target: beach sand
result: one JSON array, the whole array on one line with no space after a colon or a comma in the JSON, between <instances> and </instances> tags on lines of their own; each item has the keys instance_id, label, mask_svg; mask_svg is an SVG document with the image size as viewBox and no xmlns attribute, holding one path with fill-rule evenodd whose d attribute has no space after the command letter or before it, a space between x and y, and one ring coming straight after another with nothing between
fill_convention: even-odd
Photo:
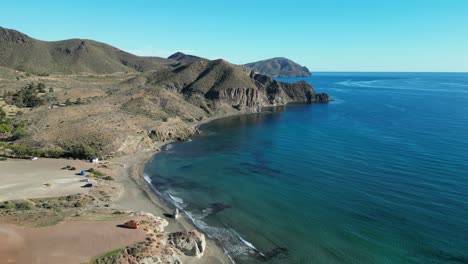
<instances>
[{"instance_id":1,"label":"beach sand","mask_svg":"<svg viewBox=\"0 0 468 264\"><path fill-rule=\"evenodd\" d=\"M93 164L83 161L78 160L56 159L41 159L34 160L19 160L11 159L0 162L0 201L33 198L56 197L79 193L85 193L89 190L80 187L84 184L79 180L83 177L75 175L82 169L88 169L95 166ZM60 169L68 165L76 167L74 171Z\"/></svg>"},{"instance_id":2,"label":"beach sand","mask_svg":"<svg viewBox=\"0 0 468 264\"><path fill-rule=\"evenodd\" d=\"M85 161L62 159L17 160L11 159L0 162L0 201L34 198L55 197L79 193L88 193L88 189L82 187L82 176L74 175L81 170L100 167L99 170L114 177L116 183L121 186L113 191L113 199L108 205L108 209L115 210L128 210L136 212L145 211L164 218L170 223L164 230L168 232L182 231L196 229L188 220L183 217L176 220L163 215L172 213L172 209L167 207L150 189L148 184L143 177L143 169L145 164L157 151L163 144L159 144L152 149L102 162L97 165ZM140 232L134 233L127 230L116 228L117 222L109 221L84 221L68 220L52 226L36 228L32 227L15 226L11 223L3 224L0 230L0 259L15 258L17 263L32 263L27 259L35 258L42 261L34 263L81 263L108 251L128 246L137 241L145 239ZM229 259L224 253L222 248L214 241L207 239L207 247L203 257L199 258L182 256L183 263L206 263L211 264L230 263ZM76 171L61 170L68 165L76 167Z\"/></svg>"},{"instance_id":3,"label":"beach sand","mask_svg":"<svg viewBox=\"0 0 468 264\"><path fill-rule=\"evenodd\" d=\"M173 213L173 209L168 207L150 188L148 184L143 177L145 163L156 154L156 150L146 150L132 155L119 158L114 161L126 165L120 169L116 178L119 183L125 186L119 198L115 201L115 205L124 208L128 208L137 211L143 211L151 213L157 216L161 216ZM195 258L183 258L183 263L196 264L200 263L213 264L225 264L232 263L224 253L222 247L213 240L207 239L207 247L203 257L199 259ZM169 224L164 231L172 232L197 229L188 219L183 217L176 220L172 218L166 218ZM159 149L167 143L155 145L155 149Z\"/></svg>"}]
</instances>

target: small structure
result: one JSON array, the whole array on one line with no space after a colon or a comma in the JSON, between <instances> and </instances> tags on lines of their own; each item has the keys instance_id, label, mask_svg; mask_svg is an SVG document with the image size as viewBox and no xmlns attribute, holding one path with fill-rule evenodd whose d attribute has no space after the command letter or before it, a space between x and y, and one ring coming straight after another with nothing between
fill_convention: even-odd
<instances>
[{"instance_id":1,"label":"small structure","mask_svg":"<svg viewBox=\"0 0 468 264\"><path fill-rule=\"evenodd\" d=\"M131 220L127 222L123 225L126 228L137 229L139 227L140 223L139 221Z\"/></svg>"},{"instance_id":2,"label":"small structure","mask_svg":"<svg viewBox=\"0 0 468 264\"><path fill-rule=\"evenodd\" d=\"M31 160L33 161L39 159L36 157L32 157Z\"/></svg>"},{"instance_id":3,"label":"small structure","mask_svg":"<svg viewBox=\"0 0 468 264\"><path fill-rule=\"evenodd\" d=\"M180 217L179 210L178 208L175 208L173 215L174 218L177 219Z\"/></svg>"},{"instance_id":4,"label":"small structure","mask_svg":"<svg viewBox=\"0 0 468 264\"><path fill-rule=\"evenodd\" d=\"M93 163L98 163L99 162L99 158L95 157L97 158L94 158L90 161Z\"/></svg>"},{"instance_id":5,"label":"small structure","mask_svg":"<svg viewBox=\"0 0 468 264\"><path fill-rule=\"evenodd\" d=\"M92 183L88 183L82 186L84 188L90 188L94 185Z\"/></svg>"},{"instance_id":6,"label":"small structure","mask_svg":"<svg viewBox=\"0 0 468 264\"><path fill-rule=\"evenodd\" d=\"M85 176L85 170L81 170L79 174L81 176Z\"/></svg>"}]
</instances>

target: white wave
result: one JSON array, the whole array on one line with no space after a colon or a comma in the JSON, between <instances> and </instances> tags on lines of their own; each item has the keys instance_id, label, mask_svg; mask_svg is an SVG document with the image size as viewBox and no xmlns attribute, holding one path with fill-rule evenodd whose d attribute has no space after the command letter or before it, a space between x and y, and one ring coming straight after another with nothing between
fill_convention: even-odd
<instances>
[{"instance_id":1,"label":"white wave","mask_svg":"<svg viewBox=\"0 0 468 264\"><path fill-rule=\"evenodd\" d=\"M165 150L167 151L173 148L173 145L172 144L168 144L165 146Z\"/></svg>"},{"instance_id":2,"label":"white wave","mask_svg":"<svg viewBox=\"0 0 468 264\"><path fill-rule=\"evenodd\" d=\"M417 88L423 86L428 87L433 87L434 83L426 82L422 82L416 79L412 79L404 80L398 79L394 80L390 79L386 79L384 80L358 81L347 80L335 83L336 84L350 87L365 88L370 88L390 90L418 91L434 92L457 93L468 93L468 90L464 89L445 89ZM454 88L464 88L463 84L446 83L444 84L448 86L452 86ZM445 83L436 83L438 87L439 86ZM405 83L403 86L401 82Z\"/></svg>"},{"instance_id":3,"label":"white wave","mask_svg":"<svg viewBox=\"0 0 468 264\"><path fill-rule=\"evenodd\" d=\"M173 195L169 194L168 195L173 201L177 203L182 204L184 203L183 199Z\"/></svg>"},{"instance_id":4,"label":"white wave","mask_svg":"<svg viewBox=\"0 0 468 264\"><path fill-rule=\"evenodd\" d=\"M455 83L450 83L444 82L446 83L439 83L439 85L444 85L456 87L468 87L468 85L467 84Z\"/></svg>"},{"instance_id":5,"label":"white wave","mask_svg":"<svg viewBox=\"0 0 468 264\"><path fill-rule=\"evenodd\" d=\"M192 142L192 139L188 139L187 142Z\"/></svg>"},{"instance_id":6,"label":"white wave","mask_svg":"<svg viewBox=\"0 0 468 264\"><path fill-rule=\"evenodd\" d=\"M254 245L243 238L238 234L235 230L231 229L238 237L244 244L258 252L262 255L264 254L260 252Z\"/></svg>"},{"instance_id":7,"label":"white wave","mask_svg":"<svg viewBox=\"0 0 468 264\"><path fill-rule=\"evenodd\" d=\"M188 216L195 226L204 232L212 239L216 239L222 244L223 248L227 255L232 256L251 255L256 253L264 255L254 247L253 244L244 239L231 228L227 228L210 226L202 220L203 216L204 215L200 216L195 213L187 211L184 211L187 216Z\"/></svg>"},{"instance_id":8,"label":"white wave","mask_svg":"<svg viewBox=\"0 0 468 264\"><path fill-rule=\"evenodd\" d=\"M148 174L145 173L144 172L143 177L147 183L151 184L152 182L152 181Z\"/></svg>"}]
</instances>

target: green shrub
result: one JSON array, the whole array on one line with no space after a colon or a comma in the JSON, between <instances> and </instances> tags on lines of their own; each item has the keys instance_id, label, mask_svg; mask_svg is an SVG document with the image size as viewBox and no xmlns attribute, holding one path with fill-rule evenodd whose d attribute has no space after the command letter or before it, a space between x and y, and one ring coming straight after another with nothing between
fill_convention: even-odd
<instances>
[{"instance_id":1,"label":"green shrub","mask_svg":"<svg viewBox=\"0 0 468 264\"><path fill-rule=\"evenodd\" d=\"M14 207L14 206L11 202L7 201L5 201L1 206L0 204L0 208L5 209L13 209Z\"/></svg>"},{"instance_id":2,"label":"green shrub","mask_svg":"<svg viewBox=\"0 0 468 264\"><path fill-rule=\"evenodd\" d=\"M16 208L19 210L29 210L33 208L34 207L32 203L28 201L24 201L20 202L16 204Z\"/></svg>"},{"instance_id":3,"label":"green shrub","mask_svg":"<svg viewBox=\"0 0 468 264\"><path fill-rule=\"evenodd\" d=\"M0 109L0 120L4 120L6 117L6 113L1 107Z\"/></svg>"},{"instance_id":4,"label":"green shrub","mask_svg":"<svg viewBox=\"0 0 468 264\"><path fill-rule=\"evenodd\" d=\"M101 178L101 179L109 181L114 181L114 178L111 176L107 175Z\"/></svg>"},{"instance_id":5,"label":"green shrub","mask_svg":"<svg viewBox=\"0 0 468 264\"><path fill-rule=\"evenodd\" d=\"M98 151L95 147L85 143L79 143L75 144L62 144L62 148L67 152L63 155L75 158L83 159L87 159L87 160L100 156Z\"/></svg>"},{"instance_id":6,"label":"green shrub","mask_svg":"<svg viewBox=\"0 0 468 264\"><path fill-rule=\"evenodd\" d=\"M3 123L1 124L0 125L0 133L7 133L12 131L13 129L13 127L8 124L4 123Z\"/></svg>"},{"instance_id":7,"label":"green shrub","mask_svg":"<svg viewBox=\"0 0 468 264\"><path fill-rule=\"evenodd\" d=\"M21 89L14 94L10 96L7 96L7 97L5 101L18 107L36 107L41 105L45 102L41 99L43 98L38 97L38 90L45 92L44 88L45 88L44 84L41 83L37 86L33 83L31 83ZM40 85L41 88L37 88Z\"/></svg>"},{"instance_id":8,"label":"green shrub","mask_svg":"<svg viewBox=\"0 0 468 264\"><path fill-rule=\"evenodd\" d=\"M74 167L69 167L68 170L69 170L73 171L77 169Z\"/></svg>"},{"instance_id":9,"label":"green shrub","mask_svg":"<svg viewBox=\"0 0 468 264\"><path fill-rule=\"evenodd\" d=\"M93 171L94 176L100 177L105 176L107 176L105 174L100 171L96 170Z\"/></svg>"},{"instance_id":10,"label":"green shrub","mask_svg":"<svg viewBox=\"0 0 468 264\"><path fill-rule=\"evenodd\" d=\"M5 157L0 157L0 161L6 161L8 159Z\"/></svg>"},{"instance_id":11,"label":"green shrub","mask_svg":"<svg viewBox=\"0 0 468 264\"><path fill-rule=\"evenodd\" d=\"M37 86L38 92L40 93L44 93L46 92L45 88L46 88L44 83L39 83Z\"/></svg>"},{"instance_id":12,"label":"green shrub","mask_svg":"<svg viewBox=\"0 0 468 264\"><path fill-rule=\"evenodd\" d=\"M13 136L15 140L16 140L27 137L28 135L27 131L21 127L15 127L13 130Z\"/></svg>"},{"instance_id":13,"label":"green shrub","mask_svg":"<svg viewBox=\"0 0 468 264\"><path fill-rule=\"evenodd\" d=\"M34 148L30 147L26 145L20 144L13 144L8 147L13 153L16 157L23 158L34 156L38 156L38 150Z\"/></svg>"}]
</instances>

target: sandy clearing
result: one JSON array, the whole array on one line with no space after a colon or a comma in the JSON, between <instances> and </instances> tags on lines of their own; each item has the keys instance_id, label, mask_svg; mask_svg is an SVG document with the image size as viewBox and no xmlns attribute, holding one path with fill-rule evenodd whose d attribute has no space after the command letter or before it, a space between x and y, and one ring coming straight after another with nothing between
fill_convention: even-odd
<instances>
[{"instance_id":1,"label":"sandy clearing","mask_svg":"<svg viewBox=\"0 0 468 264\"><path fill-rule=\"evenodd\" d=\"M6 263L27 264L81 263L88 261L94 257L109 251L131 245L139 241L144 241L146 235L145 231L139 229L135 230L116 227L126 221L70 221L47 227L37 228L8 225L0 227L0 264Z\"/></svg>"},{"instance_id":2,"label":"sandy clearing","mask_svg":"<svg viewBox=\"0 0 468 264\"><path fill-rule=\"evenodd\" d=\"M84 161L61 159L40 159L34 161L30 160L14 160L0 161L0 201L30 198L35 198L54 197L86 192L88 190L80 187L84 184L79 180L83 177L74 175L82 169L88 169L95 166L92 164ZM68 165L76 167L77 171L62 170L60 169Z\"/></svg>"}]
</instances>

